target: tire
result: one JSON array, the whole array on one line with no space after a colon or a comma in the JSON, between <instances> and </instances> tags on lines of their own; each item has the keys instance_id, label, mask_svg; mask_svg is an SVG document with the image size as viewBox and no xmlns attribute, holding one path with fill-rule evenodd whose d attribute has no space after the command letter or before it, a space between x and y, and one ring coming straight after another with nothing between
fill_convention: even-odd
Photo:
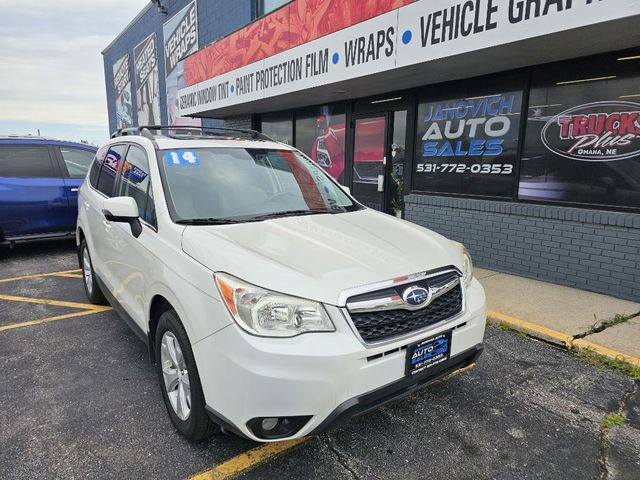
<instances>
[{"instance_id":1,"label":"tire","mask_svg":"<svg viewBox=\"0 0 640 480\"><path fill-rule=\"evenodd\" d=\"M82 240L78 253L80 266L82 270L83 279L83 283L86 295L88 299L92 304L101 305L107 304L106 299L97 282L95 273L86 240Z\"/></svg>"},{"instance_id":2,"label":"tire","mask_svg":"<svg viewBox=\"0 0 640 480\"><path fill-rule=\"evenodd\" d=\"M219 431L219 427L211 420L206 411L204 396L190 342L177 314L174 310L169 310L160 315L155 337L156 367L162 394L167 411L175 427L184 437L193 442L202 440ZM176 363L180 367L176 370Z\"/></svg>"}]
</instances>

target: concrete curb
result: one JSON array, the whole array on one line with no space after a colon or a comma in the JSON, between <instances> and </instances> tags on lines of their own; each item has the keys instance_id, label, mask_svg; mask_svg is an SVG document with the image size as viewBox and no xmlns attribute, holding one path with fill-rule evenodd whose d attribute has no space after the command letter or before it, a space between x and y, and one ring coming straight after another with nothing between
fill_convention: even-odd
<instances>
[{"instance_id":1,"label":"concrete curb","mask_svg":"<svg viewBox=\"0 0 640 480\"><path fill-rule=\"evenodd\" d=\"M579 352L587 350L608 358L615 360L622 361L633 367L640 368L640 358L629 355L616 351L581 338L577 339L570 335L550 329L540 325L493 311L487 311L487 320L489 324L506 327L524 333L533 337L561 345L570 350L575 352Z\"/></svg>"},{"instance_id":2,"label":"concrete curb","mask_svg":"<svg viewBox=\"0 0 640 480\"><path fill-rule=\"evenodd\" d=\"M592 351L599 355L613 359L622 361L632 366L633 367L640 368L640 358L628 355L622 353L597 344L584 339L575 339L572 346L574 351L582 351L587 350Z\"/></svg>"}]
</instances>

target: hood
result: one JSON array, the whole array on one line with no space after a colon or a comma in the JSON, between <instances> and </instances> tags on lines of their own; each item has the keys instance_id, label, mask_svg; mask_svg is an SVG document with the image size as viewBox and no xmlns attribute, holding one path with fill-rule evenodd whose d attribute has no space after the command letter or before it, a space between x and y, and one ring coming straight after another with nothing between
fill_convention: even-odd
<instances>
[{"instance_id":1,"label":"hood","mask_svg":"<svg viewBox=\"0 0 640 480\"><path fill-rule=\"evenodd\" d=\"M260 287L337 306L339 293L346 289L423 271L451 265L462 268L462 256L459 249L445 237L406 221L367 209L348 213L311 215L229 225L203 226L187 226L183 233L182 247L185 253L215 272L225 272Z\"/></svg>"}]
</instances>

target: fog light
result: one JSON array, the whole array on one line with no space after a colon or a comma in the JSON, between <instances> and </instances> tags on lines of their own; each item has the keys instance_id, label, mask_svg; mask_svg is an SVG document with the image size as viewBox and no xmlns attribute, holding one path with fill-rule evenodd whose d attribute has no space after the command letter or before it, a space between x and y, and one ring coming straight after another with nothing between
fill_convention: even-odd
<instances>
[{"instance_id":1,"label":"fog light","mask_svg":"<svg viewBox=\"0 0 640 480\"><path fill-rule=\"evenodd\" d=\"M268 431L272 430L276 427L278 423L278 419L276 418L266 418L263 420L261 425L263 430Z\"/></svg>"},{"instance_id":2,"label":"fog light","mask_svg":"<svg viewBox=\"0 0 640 480\"><path fill-rule=\"evenodd\" d=\"M294 435L302 429L309 421L313 417L309 416L270 417L257 417L252 419L247 422L247 426L252 433L257 437L261 439L278 439L290 437Z\"/></svg>"}]
</instances>

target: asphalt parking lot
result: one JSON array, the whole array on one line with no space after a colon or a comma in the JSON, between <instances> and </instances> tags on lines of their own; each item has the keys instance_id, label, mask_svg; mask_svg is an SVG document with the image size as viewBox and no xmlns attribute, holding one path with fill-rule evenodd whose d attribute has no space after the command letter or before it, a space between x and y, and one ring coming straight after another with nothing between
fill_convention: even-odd
<instances>
[{"instance_id":1,"label":"asphalt parking lot","mask_svg":"<svg viewBox=\"0 0 640 480\"><path fill-rule=\"evenodd\" d=\"M54 478L151 478L182 479L205 471L204 476L225 475L214 467L227 464L229 474L246 460L253 468L240 473L240 478L431 479L592 478L640 479L640 395L637 382L614 371L601 369L551 345L491 327L487 329L485 351L477 366L445 382L432 385L405 399L358 418L335 431L302 442L269 459L259 453L236 461L237 456L261 446L231 435L219 434L200 444L190 444L176 433L165 411L157 379L144 346L111 309L98 309L86 304L73 242L46 242L4 251L0 255L0 369L3 374L0 392L0 479ZM611 413L622 413L626 418L625 425L604 427Z\"/></svg>"}]
</instances>

